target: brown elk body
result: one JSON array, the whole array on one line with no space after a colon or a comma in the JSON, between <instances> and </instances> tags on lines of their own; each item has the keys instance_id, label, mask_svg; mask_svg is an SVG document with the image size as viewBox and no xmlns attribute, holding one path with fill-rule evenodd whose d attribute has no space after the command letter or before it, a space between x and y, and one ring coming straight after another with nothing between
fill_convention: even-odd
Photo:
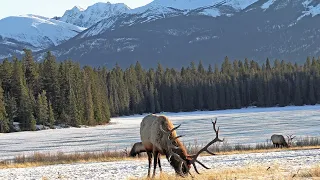
<instances>
[{"instance_id":1,"label":"brown elk body","mask_svg":"<svg viewBox=\"0 0 320 180\"><path fill-rule=\"evenodd\" d=\"M207 149L209 146L216 142L222 142L218 137L218 131L215 127L216 122L212 122L214 129L216 133L216 138L209 143L203 148L195 155L189 155L186 150L185 146L183 144L178 138L182 136L177 136L177 135L175 130L181 126L174 127L171 121L167 117L163 116L149 115L144 117L140 125L140 134L143 145L148 155L149 166L148 171L148 176L150 176L150 172L152 159L152 154L154 157L154 164L153 177L155 176L156 166L160 155L165 155L168 160L170 164L175 170L176 173L182 176L188 175L191 165L195 168L196 172L199 173L196 167L195 162L199 163L199 164L208 169L205 165L198 161L197 158L201 152L205 151L213 155L215 155Z\"/></svg>"}]
</instances>

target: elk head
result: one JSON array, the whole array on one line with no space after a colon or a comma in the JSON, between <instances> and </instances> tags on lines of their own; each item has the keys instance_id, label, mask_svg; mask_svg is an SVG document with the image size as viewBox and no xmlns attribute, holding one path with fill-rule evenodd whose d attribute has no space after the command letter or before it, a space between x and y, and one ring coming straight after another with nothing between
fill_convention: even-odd
<instances>
[{"instance_id":1,"label":"elk head","mask_svg":"<svg viewBox=\"0 0 320 180\"><path fill-rule=\"evenodd\" d=\"M292 146L292 140L297 136L293 136L293 134L290 135L286 135L287 136L288 144L289 147ZM292 136L293 136L293 137Z\"/></svg>"},{"instance_id":2,"label":"elk head","mask_svg":"<svg viewBox=\"0 0 320 180\"><path fill-rule=\"evenodd\" d=\"M198 160L197 159L199 155L203 152L206 152L212 155L216 155L215 154L207 149L213 144L217 142L221 142L223 141L218 138L219 132L219 128L220 127L216 128L217 117L215 121L211 121L213 125L213 129L216 135L216 137L205 146L196 153L197 154L191 155L182 153L182 152L181 148L177 145L176 140L183 136L172 137L172 132L179 128L181 124L178 126L168 131L163 130L162 126L160 127L162 131L166 134L168 139L167 139L166 143L167 149L167 158L172 166L173 166L177 174L178 174L183 177L188 175L189 174L192 176L190 172L191 165L192 165L197 173L200 174L196 166L196 162L202 166L206 169L210 169Z\"/></svg>"}]
</instances>

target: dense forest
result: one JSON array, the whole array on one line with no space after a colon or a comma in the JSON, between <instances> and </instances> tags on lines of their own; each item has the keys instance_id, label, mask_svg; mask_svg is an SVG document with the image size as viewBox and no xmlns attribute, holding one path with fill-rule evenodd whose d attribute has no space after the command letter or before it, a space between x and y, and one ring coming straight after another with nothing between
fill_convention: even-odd
<instances>
[{"instance_id":1,"label":"dense forest","mask_svg":"<svg viewBox=\"0 0 320 180\"><path fill-rule=\"evenodd\" d=\"M235 60L231 63L226 56L220 68L216 65L205 68L202 63L196 64L192 62L189 67L184 67L180 69L164 68L159 63L156 69L144 69L138 62L124 70L117 65L110 70L106 67L94 68L86 66L82 67L77 63L68 60L61 62L57 62L54 56L49 51L41 62L34 61L31 50L24 50L25 54L21 60L14 58L10 61L6 59L0 65L0 132L12 132L14 122L19 122L22 130L36 130L36 125L40 124L52 128L57 124L63 124L72 126L105 124L109 122L111 117L126 115L146 113L191 111L200 110L214 110L240 108L251 106L265 107L312 104L320 103L320 59L310 58L308 57L303 65L294 64L287 62L276 60L272 63L267 59L265 63L260 65L255 61L246 59L242 61Z\"/></svg>"}]
</instances>

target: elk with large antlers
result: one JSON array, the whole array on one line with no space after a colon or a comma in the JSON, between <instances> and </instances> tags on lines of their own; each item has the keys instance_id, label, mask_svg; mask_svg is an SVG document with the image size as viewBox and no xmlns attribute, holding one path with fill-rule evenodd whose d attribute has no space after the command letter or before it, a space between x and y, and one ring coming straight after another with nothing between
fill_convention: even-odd
<instances>
[{"instance_id":1,"label":"elk with large antlers","mask_svg":"<svg viewBox=\"0 0 320 180\"><path fill-rule=\"evenodd\" d=\"M218 120L212 121L214 132L215 130L216 137L205 146L197 153L194 155L189 155L187 152L185 147L179 139L179 138L183 136L177 136L176 131L181 125L174 127L171 121L167 117L164 116L150 115L144 117L141 123L140 128L140 134L142 142L148 155L149 168L148 169L148 177L150 177L151 164L152 160L152 154L154 157L154 161L153 178L155 175L157 163L160 161L159 155L165 155L170 164L175 170L176 173L181 176L187 176L190 172L191 164L199 175L200 174L196 166L196 162L205 168L210 169L203 164L197 159L201 152L206 152L212 155L215 155L207 149L207 148L216 142L223 142L218 138L219 129L216 128L216 121Z\"/></svg>"}]
</instances>

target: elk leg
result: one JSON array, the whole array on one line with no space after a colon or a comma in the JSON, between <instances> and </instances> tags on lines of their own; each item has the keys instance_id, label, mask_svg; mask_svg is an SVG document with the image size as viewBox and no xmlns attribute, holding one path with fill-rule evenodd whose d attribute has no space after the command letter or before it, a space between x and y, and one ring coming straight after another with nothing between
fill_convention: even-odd
<instances>
[{"instance_id":1,"label":"elk leg","mask_svg":"<svg viewBox=\"0 0 320 180\"><path fill-rule=\"evenodd\" d=\"M160 171L161 173L162 171L162 169L160 160L160 156L158 156L158 163Z\"/></svg>"},{"instance_id":2,"label":"elk leg","mask_svg":"<svg viewBox=\"0 0 320 180\"><path fill-rule=\"evenodd\" d=\"M149 165L148 168L148 177L150 177L150 172L152 160L152 153L151 152L147 152Z\"/></svg>"},{"instance_id":3,"label":"elk leg","mask_svg":"<svg viewBox=\"0 0 320 180\"><path fill-rule=\"evenodd\" d=\"M154 159L154 166L152 178L154 178L155 177L156 169L158 163L158 159L159 153L157 151L153 151Z\"/></svg>"}]
</instances>

